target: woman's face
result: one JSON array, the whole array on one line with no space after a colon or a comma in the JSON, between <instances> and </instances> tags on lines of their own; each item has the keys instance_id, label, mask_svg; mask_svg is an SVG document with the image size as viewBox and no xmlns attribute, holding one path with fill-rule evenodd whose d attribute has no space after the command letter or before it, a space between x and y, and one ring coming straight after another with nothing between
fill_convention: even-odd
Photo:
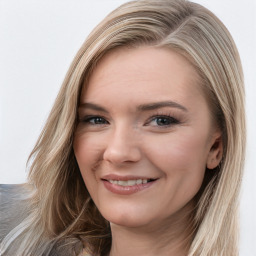
<instances>
[{"instance_id":1,"label":"woman's face","mask_svg":"<svg viewBox=\"0 0 256 256\"><path fill-rule=\"evenodd\" d=\"M143 47L135 49L122 48L108 53L99 63L94 70L87 85L82 90L79 109L79 123L75 134L74 145L75 155L86 186L91 196L102 215L112 223L129 227L165 224L175 213L179 213L193 198L201 186L206 167L213 168L217 166L219 157L221 153L220 133L213 124L207 102L200 88L197 73L191 64L182 56L168 49L158 49L151 47Z\"/></svg>"}]
</instances>

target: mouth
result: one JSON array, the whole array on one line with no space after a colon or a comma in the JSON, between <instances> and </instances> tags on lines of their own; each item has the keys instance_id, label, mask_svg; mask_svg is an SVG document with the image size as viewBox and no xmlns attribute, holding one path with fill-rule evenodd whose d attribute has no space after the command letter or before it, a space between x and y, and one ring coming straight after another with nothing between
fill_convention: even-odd
<instances>
[{"instance_id":1,"label":"mouth","mask_svg":"<svg viewBox=\"0 0 256 256\"><path fill-rule=\"evenodd\" d=\"M132 177L130 176L122 177L114 175L107 175L101 179L106 189L113 193L123 195L129 195L146 189L152 186L158 179L153 178L139 177Z\"/></svg>"},{"instance_id":2,"label":"mouth","mask_svg":"<svg viewBox=\"0 0 256 256\"><path fill-rule=\"evenodd\" d=\"M133 186L143 184L147 184L147 183L155 181L157 179L136 179L124 180L120 180L108 179L110 180L105 180L107 181L111 183L111 184L115 184L117 185L126 187L127 186Z\"/></svg>"}]
</instances>

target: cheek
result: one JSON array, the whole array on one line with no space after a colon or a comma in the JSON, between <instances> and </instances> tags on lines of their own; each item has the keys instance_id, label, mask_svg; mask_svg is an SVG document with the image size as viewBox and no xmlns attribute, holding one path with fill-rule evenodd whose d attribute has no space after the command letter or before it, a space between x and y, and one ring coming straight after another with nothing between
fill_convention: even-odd
<instances>
[{"instance_id":1,"label":"cheek","mask_svg":"<svg viewBox=\"0 0 256 256\"><path fill-rule=\"evenodd\" d=\"M147 153L152 155L150 158L155 160L162 164L170 167L174 165L174 163L176 167L189 166L193 169L199 166L203 166L205 167L207 155L207 149L204 137L204 135L200 134L192 133L188 133L183 132L183 133L172 134L168 134L165 136L154 138L155 137L147 138L148 145L147 146ZM152 156L155 155L155 157Z\"/></svg>"},{"instance_id":2,"label":"cheek","mask_svg":"<svg viewBox=\"0 0 256 256\"><path fill-rule=\"evenodd\" d=\"M92 186L93 189L93 183L95 186L96 179L93 171L91 170L95 169L101 160L101 148L102 148L98 142L94 138L94 136L78 135L79 136L75 136L73 146L74 151L77 162L81 173L87 188L88 188L89 192Z\"/></svg>"},{"instance_id":3,"label":"cheek","mask_svg":"<svg viewBox=\"0 0 256 256\"><path fill-rule=\"evenodd\" d=\"M161 170L169 185L168 189L175 191L175 193L179 198L184 196L191 197L198 191L201 186L205 171L207 155L207 149L201 135L198 135L190 133L184 133L182 134L169 135L164 138L164 135L161 139L157 138L154 142L152 137L151 139L151 143L148 143L147 151L148 159L151 159L151 163Z\"/></svg>"},{"instance_id":4,"label":"cheek","mask_svg":"<svg viewBox=\"0 0 256 256\"><path fill-rule=\"evenodd\" d=\"M82 135L77 135L75 136L73 146L76 158L79 165L83 170L87 165L87 167L92 165L93 163L95 164L100 158L101 153L102 149L102 146L97 139L95 140L94 136L87 135L85 134L80 134Z\"/></svg>"}]
</instances>

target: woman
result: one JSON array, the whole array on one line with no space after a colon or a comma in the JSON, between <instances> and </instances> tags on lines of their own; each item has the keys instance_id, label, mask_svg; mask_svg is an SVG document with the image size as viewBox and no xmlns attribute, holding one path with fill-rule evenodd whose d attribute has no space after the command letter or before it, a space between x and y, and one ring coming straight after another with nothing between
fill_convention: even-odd
<instances>
[{"instance_id":1,"label":"woman","mask_svg":"<svg viewBox=\"0 0 256 256\"><path fill-rule=\"evenodd\" d=\"M1 244L2 255L167 255L238 255L237 207L244 159L245 141L244 99L243 76L239 57L236 47L227 29L212 13L200 5L181 0L142 0L128 3L115 10L98 25L85 42L72 63L44 129L31 155L32 164L29 176L29 185L21 187L23 215L14 210L12 216L6 216L12 225L4 231L6 235Z\"/></svg>"}]
</instances>

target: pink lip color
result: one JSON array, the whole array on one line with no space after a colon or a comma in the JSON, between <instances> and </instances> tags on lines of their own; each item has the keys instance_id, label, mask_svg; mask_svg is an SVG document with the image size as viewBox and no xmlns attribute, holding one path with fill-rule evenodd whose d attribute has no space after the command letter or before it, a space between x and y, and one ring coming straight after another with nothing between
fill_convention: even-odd
<instances>
[{"instance_id":1,"label":"pink lip color","mask_svg":"<svg viewBox=\"0 0 256 256\"><path fill-rule=\"evenodd\" d=\"M151 186L156 182L156 180L143 184L138 184L131 186L122 186L117 184L113 184L109 182L110 181L103 179L105 180L102 180L105 187L107 189L113 193L121 195L130 195L143 190L150 187ZM128 180L127 178L126 180Z\"/></svg>"},{"instance_id":2,"label":"pink lip color","mask_svg":"<svg viewBox=\"0 0 256 256\"><path fill-rule=\"evenodd\" d=\"M118 175L114 174L110 174L106 175L100 178L103 180L118 180L125 181L129 180L148 179L156 180L157 178L152 177L140 176L129 175L123 176Z\"/></svg>"}]
</instances>

